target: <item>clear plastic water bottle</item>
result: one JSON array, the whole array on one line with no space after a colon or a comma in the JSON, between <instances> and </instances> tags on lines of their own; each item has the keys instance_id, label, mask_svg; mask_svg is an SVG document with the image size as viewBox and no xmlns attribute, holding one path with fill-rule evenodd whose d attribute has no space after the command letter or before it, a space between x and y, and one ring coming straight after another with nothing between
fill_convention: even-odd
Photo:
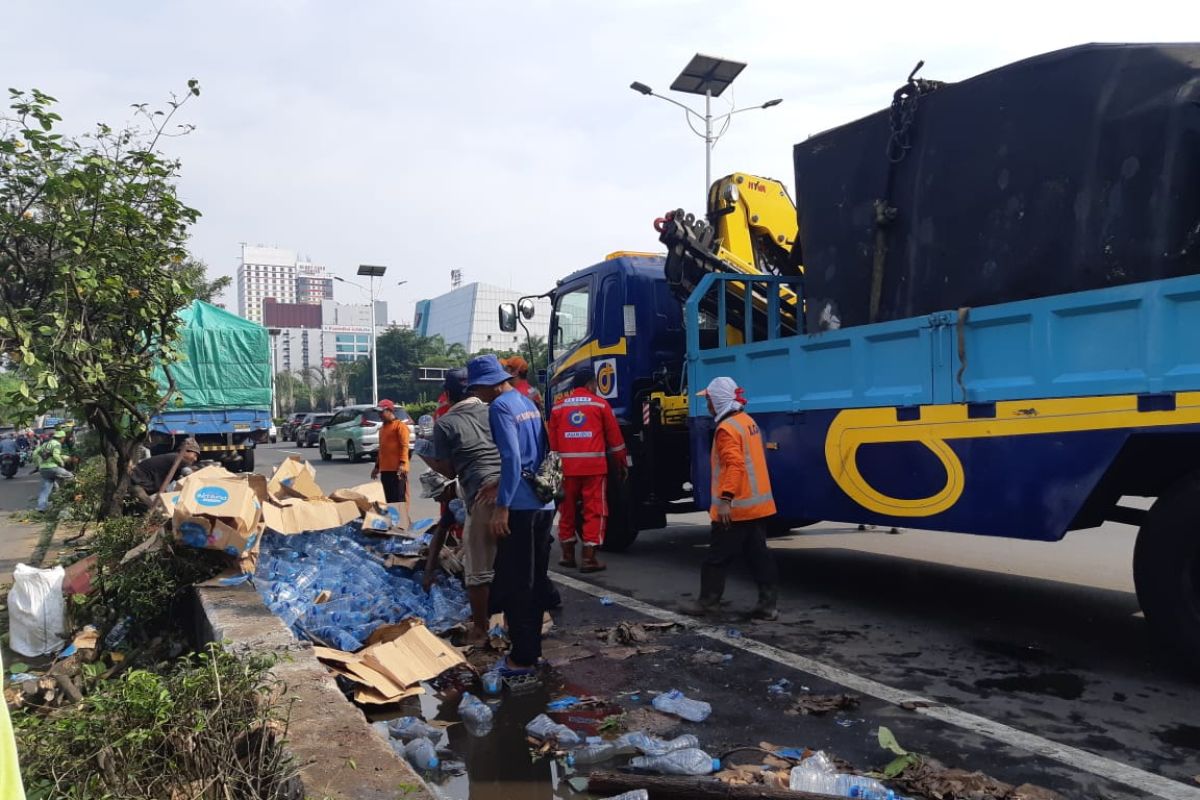
<instances>
[{"instance_id":1,"label":"clear plastic water bottle","mask_svg":"<svg viewBox=\"0 0 1200 800\"><path fill-rule=\"evenodd\" d=\"M694 776L707 775L720 770L720 760L712 758L708 753L698 748L688 748L657 756L638 756L630 760L630 766L641 769L669 775L677 775Z\"/></svg>"},{"instance_id":2,"label":"clear plastic water bottle","mask_svg":"<svg viewBox=\"0 0 1200 800\"><path fill-rule=\"evenodd\" d=\"M789 777L789 788L794 791L805 791L821 794L836 794L835 782L839 774L824 752L818 752L805 759L798 765L791 770Z\"/></svg>"},{"instance_id":3,"label":"clear plastic water bottle","mask_svg":"<svg viewBox=\"0 0 1200 800\"><path fill-rule=\"evenodd\" d=\"M661 694L654 698L652 705L656 710L677 716L690 722L703 722L711 713L711 707L709 703L688 698L679 690L673 689L668 692Z\"/></svg>"},{"instance_id":4,"label":"clear plastic water bottle","mask_svg":"<svg viewBox=\"0 0 1200 800\"><path fill-rule=\"evenodd\" d=\"M502 685L502 679L499 673L494 671L490 671L483 674L481 681L485 692L490 695L497 695L501 693Z\"/></svg>"},{"instance_id":5,"label":"clear plastic water bottle","mask_svg":"<svg viewBox=\"0 0 1200 800\"><path fill-rule=\"evenodd\" d=\"M540 714L529 722L525 729L527 734L535 738L542 740L554 738L558 744L567 747L572 747L580 744L581 740L577 733L568 727L555 722L545 714Z\"/></svg>"},{"instance_id":6,"label":"clear plastic water bottle","mask_svg":"<svg viewBox=\"0 0 1200 800\"><path fill-rule=\"evenodd\" d=\"M638 789L632 791L623 793L619 795L605 799L608 800L649 800L649 794L647 790L643 789Z\"/></svg>"},{"instance_id":7,"label":"clear plastic water bottle","mask_svg":"<svg viewBox=\"0 0 1200 800\"><path fill-rule=\"evenodd\" d=\"M387 723L387 729L391 737L407 741L417 738L425 738L435 743L441 739L441 730L426 723L419 718L412 716L407 716L394 719Z\"/></svg>"},{"instance_id":8,"label":"clear plastic water bottle","mask_svg":"<svg viewBox=\"0 0 1200 800\"><path fill-rule=\"evenodd\" d=\"M422 737L411 740L404 748L404 754L408 761L418 770L432 770L437 768L440 762L436 754L436 750L432 742Z\"/></svg>"},{"instance_id":9,"label":"clear plastic water bottle","mask_svg":"<svg viewBox=\"0 0 1200 800\"><path fill-rule=\"evenodd\" d=\"M638 751L643 755L659 756L676 750L699 747L699 741L694 735L686 734L677 737L671 740L666 740L652 736L640 731L636 731L624 734L616 740L617 746L627 753Z\"/></svg>"},{"instance_id":10,"label":"clear plastic water bottle","mask_svg":"<svg viewBox=\"0 0 1200 800\"><path fill-rule=\"evenodd\" d=\"M621 755L619 749L614 743L602 742L595 744L586 744L568 754L567 759L568 766L587 765L603 762Z\"/></svg>"},{"instance_id":11,"label":"clear plastic water bottle","mask_svg":"<svg viewBox=\"0 0 1200 800\"><path fill-rule=\"evenodd\" d=\"M458 707L458 712L468 732L473 736L483 736L490 732L493 721L493 712L491 708L476 697L469 693L464 693Z\"/></svg>"},{"instance_id":12,"label":"clear plastic water bottle","mask_svg":"<svg viewBox=\"0 0 1200 800\"><path fill-rule=\"evenodd\" d=\"M836 776L835 785L835 793L844 797L866 800L896 800L896 794L877 780L862 776L842 773Z\"/></svg>"},{"instance_id":13,"label":"clear plastic water bottle","mask_svg":"<svg viewBox=\"0 0 1200 800\"><path fill-rule=\"evenodd\" d=\"M104 644L105 648L110 650L119 647L127 637L132 619L127 616L118 621L109 631L104 639Z\"/></svg>"}]
</instances>

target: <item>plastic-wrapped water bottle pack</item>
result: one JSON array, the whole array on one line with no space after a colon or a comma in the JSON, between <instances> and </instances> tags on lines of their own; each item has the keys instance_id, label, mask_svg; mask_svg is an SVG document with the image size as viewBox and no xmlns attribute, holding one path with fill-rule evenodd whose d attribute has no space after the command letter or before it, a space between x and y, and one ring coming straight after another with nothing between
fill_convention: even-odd
<instances>
[{"instance_id":1,"label":"plastic-wrapped water bottle pack","mask_svg":"<svg viewBox=\"0 0 1200 800\"><path fill-rule=\"evenodd\" d=\"M301 638L317 638L337 648L349 651L357 650L376 627L414 616L421 617L432 632L443 632L470 617L465 591L458 582L441 574L428 594L422 587L422 571L398 567L384 568L383 555L398 552L396 537L382 538L363 534L359 524L352 523L344 527L289 536L268 533L263 539L254 582L268 607ZM315 602L324 590L331 594L325 603Z\"/></svg>"}]
</instances>

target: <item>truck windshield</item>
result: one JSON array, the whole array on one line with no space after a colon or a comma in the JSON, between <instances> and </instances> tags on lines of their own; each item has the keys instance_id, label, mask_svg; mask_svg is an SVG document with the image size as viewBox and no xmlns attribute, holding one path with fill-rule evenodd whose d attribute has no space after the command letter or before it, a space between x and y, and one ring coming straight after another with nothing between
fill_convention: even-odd
<instances>
[{"instance_id":1,"label":"truck windshield","mask_svg":"<svg viewBox=\"0 0 1200 800\"><path fill-rule=\"evenodd\" d=\"M587 336L590 306L590 287L586 284L557 297L555 304L551 348L551 357L555 358L571 349Z\"/></svg>"}]
</instances>

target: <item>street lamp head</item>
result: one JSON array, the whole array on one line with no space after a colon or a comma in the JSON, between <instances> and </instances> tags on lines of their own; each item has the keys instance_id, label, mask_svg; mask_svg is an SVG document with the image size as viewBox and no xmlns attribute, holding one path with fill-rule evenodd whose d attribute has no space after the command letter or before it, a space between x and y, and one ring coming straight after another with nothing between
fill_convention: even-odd
<instances>
[{"instance_id":1,"label":"street lamp head","mask_svg":"<svg viewBox=\"0 0 1200 800\"><path fill-rule=\"evenodd\" d=\"M409 282L406 280L401 280L395 285L400 286L407 284Z\"/></svg>"},{"instance_id":2,"label":"street lamp head","mask_svg":"<svg viewBox=\"0 0 1200 800\"><path fill-rule=\"evenodd\" d=\"M640 82L635 81L630 84L630 88L644 95L648 95L652 94L652 88Z\"/></svg>"},{"instance_id":3,"label":"street lamp head","mask_svg":"<svg viewBox=\"0 0 1200 800\"><path fill-rule=\"evenodd\" d=\"M773 107L778 105L784 101L780 98L776 98L768 101L762 104L761 108L765 109Z\"/></svg>"},{"instance_id":4,"label":"street lamp head","mask_svg":"<svg viewBox=\"0 0 1200 800\"><path fill-rule=\"evenodd\" d=\"M332 276L334 280L345 283L346 282L347 282L344 278L336 275Z\"/></svg>"}]
</instances>

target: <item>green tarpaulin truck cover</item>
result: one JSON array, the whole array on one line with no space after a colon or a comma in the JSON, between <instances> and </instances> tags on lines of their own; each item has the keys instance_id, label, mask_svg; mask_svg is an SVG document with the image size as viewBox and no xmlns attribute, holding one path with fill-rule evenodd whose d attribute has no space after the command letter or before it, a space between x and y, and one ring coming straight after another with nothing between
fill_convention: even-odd
<instances>
[{"instance_id":1,"label":"green tarpaulin truck cover","mask_svg":"<svg viewBox=\"0 0 1200 800\"><path fill-rule=\"evenodd\" d=\"M269 334L263 326L196 299L191 305L179 312L183 323L179 345L181 360L170 365L176 382L177 393L164 410L269 409L271 402L271 371ZM165 375L160 367L156 374L165 392L168 386Z\"/></svg>"}]
</instances>

